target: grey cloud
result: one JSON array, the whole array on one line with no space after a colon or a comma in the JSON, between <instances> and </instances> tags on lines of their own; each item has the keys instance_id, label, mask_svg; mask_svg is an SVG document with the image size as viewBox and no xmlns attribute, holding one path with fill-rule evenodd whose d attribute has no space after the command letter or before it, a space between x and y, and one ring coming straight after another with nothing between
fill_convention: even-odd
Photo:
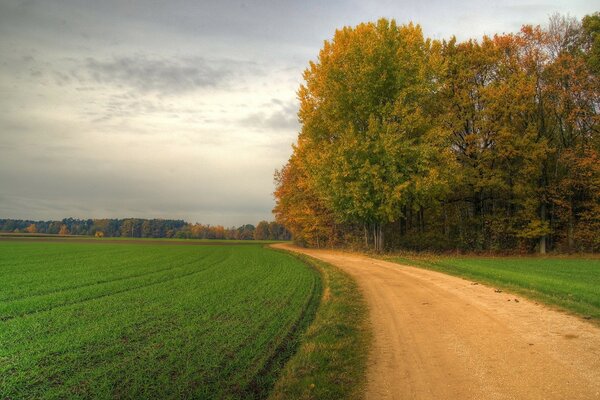
<instances>
[{"instance_id":1,"label":"grey cloud","mask_svg":"<svg viewBox=\"0 0 600 400\"><path fill-rule=\"evenodd\" d=\"M268 112L262 111L251 114L241 120L242 124L252 127L259 130L286 131L297 131L299 127L297 112L298 106L296 102L288 102L286 103L278 99L272 99L270 104L265 107L273 110Z\"/></svg>"},{"instance_id":2,"label":"grey cloud","mask_svg":"<svg viewBox=\"0 0 600 400\"><path fill-rule=\"evenodd\" d=\"M421 23L425 33L442 39L456 33L460 40L488 33L515 30L522 23L543 24L554 11L569 12L579 17L597 10L597 0L511 0L504 2L489 0L426 1L390 0L275 1L269 0L173 0L168 2L107 0L0 0L0 87L4 95L0 97L0 217L41 218L127 216L154 217L175 217L207 223L238 224L269 218L272 207L272 172L288 159L299 125L296 117L297 103L291 100L310 58L314 60L325 39L330 39L336 28L385 17Z\"/></svg>"},{"instance_id":3,"label":"grey cloud","mask_svg":"<svg viewBox=\"0 0 600 400\"><path fill-rule=\"evenodd\" d=\"M84 64L91 78L99 84L115 85L119 87L134 89L144 92L153 92L161 94L173 94L192 91L203 88L215 87L223 83L227 77L231 76L232 71L221 65L213 65L201 57L185 58L152 58L144 56L116 57L109 60L100 60L93 58L88 58Z\"/></svg>"},{"instance_id":4,"label":"grey cloud","mask_svg":"<svg viewBox=\"0 0 600 400\"><path fill-rule=\"evenodd\" d=\"M173 112L173 107L161 103L155 100L150 100L142 98L135 99L121 99L116 96L111 96L98 112L95 108L89 111L88 110L86 115L91 118L93 123L108 121L115 118L127 118L135 116L143 116L160 112L165 113Z\"/></svg>"},{"instance_id":5,"label":"grey cloud","mask_svg":"<svg viewBox=\"0 0 600 400\"><path fill-rule=\"evenodd\" d=\"M55 83L62 88L72 86L77 92L88 92L96 98L95 103L81 105L84 117L95 123L108 121L117 118L126 118L156 114L168 115L172 118L186 118L191 114L198 114L198 107L183 109L174 105L177 101L177 96L198 92L204 96L217 91L226 92L239 91L245 80L263 76L267 73L264 67L253 61L228 59L208 59L197 56L154 56L139 54L132 56L115 56L106 58L88 57L82 61L72 58L65 58L61 61L71 66L64 71L56 69L54 73Z\"/></svg>"},{"instance_id":6,"label":"grey cloud","mask_svg":"<svg viewBox=\"0 0 600 400\"><path fill-rule=\"evenodd\" d=\"M294 130L298 128L299 124L297 119L295 115L295 110L291 111L287 110L281 110L273 113L267 117L264 121L265 125L272 129L277 129Z\"/></svg>"}]
</instances>

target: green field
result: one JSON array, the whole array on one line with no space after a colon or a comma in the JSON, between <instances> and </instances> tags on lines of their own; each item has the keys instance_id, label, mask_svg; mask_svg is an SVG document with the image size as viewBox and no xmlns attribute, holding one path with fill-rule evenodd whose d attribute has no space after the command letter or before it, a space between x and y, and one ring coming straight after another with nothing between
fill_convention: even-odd
<instances>
[{"instance_id":1,"label":"green field","mask_svg":"<svg viewBox=\"0 0 600 400\"><path fill-rule=\"evenodd\" d=\"M588 318L600 321L600 258L545 257L454 257L409 255L407 256L392 256L390 260L405 264L418 266L487 283L554 305L567 309Z\"/></svg>"},{"instance_id":2,"label":"green field","mask_svg":"<svg viewBox=\"0 0 600 400\"><path fill-rule=\"evenodd\" d=\"M318 303L321 282L318 273L293 256L256 245L209 245L187 246L174 244L49 242L0 241L0 398L24 399L83 398L262 398L268 393L284 360L294 351L299 333L309 322Z\"/></svg>"}]
</instances>

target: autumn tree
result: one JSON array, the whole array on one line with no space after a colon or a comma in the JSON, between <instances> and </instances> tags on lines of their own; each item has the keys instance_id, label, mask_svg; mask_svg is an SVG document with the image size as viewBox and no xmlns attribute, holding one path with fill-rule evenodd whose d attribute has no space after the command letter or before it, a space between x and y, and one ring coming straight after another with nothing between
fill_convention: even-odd
<instances>
[{"instance_id":1,"label":"autumn tree","mask_svg":"<svg viewBox=\"0 0 600 400\"><path fill-rule=\"evenodd\" d=\"M364 233L364 243L382 251L384 231L388 233L388 245L418 248L455 248L467 250L516 250L545 252L547 248L596 250L600 235L598 227L598 156L600 152L598 59L600 16L596 13L580 21L558 15L552 16L547 27L524 26L520 32L458 42L455 38L441 42L425 39L417 25L398 26L394 21L382 20L339 29L304 73L305 83L299 88L301 130L290 161L277 174L275 217L293 233L295 239L309 245L352 243Z\"/></svg>"},{"instance_id":2,"label":"autumn tree","mask_svg":"<svg viewBox=\"0 0 600 400\"><path fill-rule=\"evenodd\" d=\"M302 245L321 247L336 244L336 225L332 211L319 198L311 183L302 158L303 141L300 140L295 152L284 167L275 174L276 189L274 194L276 199L276 204L273 211L277 220L291 232L295 241Z\"/></svg>"},{"instance_id":3,"label":"autumn tree","mask_svg":"<svg viewBox=\"0 0 600 400\"><path fill-rule=\"evenodd\" d=\"M431 118L426 111L431 104L436 84L430 58L432 43L424 39L420 27L412 25L397 26L395 22L382 19L376 23L361 24L354 28L344 28L336 32L332 41L325 44L316 63L311 63L304 75L305 83L299 90L301 105L299 117L303 127L298 141L302 143L301 163L305 165L307 184L325 208L332 211L335 222L364 226L365 232L371 232L375 249L383 251L385 226L401 217L402 207L416 188L416 182L423 177L431 177L428 156L436 153L427 147L434 143Z\"/></svg>"},{"instance_id":4,"label":"autumn tree","mask_svg":"<svg viewBox=\"0 0 600 400\"><path fill-rule=\"evenodd\" d=\"M68 235L69 233L69 231L66 225L64 223L62 226L61 224L60 230L58 234L61 235Z\"/></svg>"},{"instance_id":5,"label":"autumn tree","mask_svg":"<svg viewBox=\"0 0 600 400\"><path fill-rule=\"evenodd\" d=\"M30 234L37 233L37 228L35 223L31 223L33 224L29 224L25 230L28 233L32 233Z\"/></svg>"},{"instance_id":6,"label":"autumn tree","mask_svg":"<svg viewBox=\"0 0 600 400\"><path fill-rule=\"evenodd\" d=\"M257 240L265 240L269 239L269 223L266 221L260 221L256 227L255 231L254 232L254 239Z\"/></svg>"}]
</instances>

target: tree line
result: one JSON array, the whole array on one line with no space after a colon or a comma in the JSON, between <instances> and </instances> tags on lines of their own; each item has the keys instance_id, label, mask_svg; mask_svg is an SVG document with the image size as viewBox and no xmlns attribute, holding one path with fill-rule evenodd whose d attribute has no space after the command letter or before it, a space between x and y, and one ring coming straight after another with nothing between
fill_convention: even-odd
<instances>
[{"instance_id":1,"label":"tree line","mask_svg":"<svg viewBox=\"0 0 600 400\"><path fill-rule=\"evenodd\" d=\"M294 240L309 246L361 246L381 250L393 248L477 251L600 251L600 141L599 128L600 92L600 14L596 13L580 20L554 14L545 27L525 25L518 33L499 34L479 40L434 40L424 37L418 24L399 25L387 19L338 30L304 73L304 82L299 89L301 130L288 163L275 174L276 219L293 233Z\"/></svg>"},{"instance_id":2,"label":"tree line","mask_svg":"<svg viewBox=\"0 0 600 400\"><path fill-rule=\"evenodd\" d=\"M100 237L168 238L205 239L261 240L290 240L291 234L280 224L276 222L260 221L256 227L251 224L246 224L239 227L231 227L227 228L220 225L206 225L198 223L192 224L182 220L129 218L123 219L82 219L66 218L61 220L47 221L40 221L9 219L0 219L0 232L39 234L78 235L86 235Z\"/></svg>"}]
</instances>

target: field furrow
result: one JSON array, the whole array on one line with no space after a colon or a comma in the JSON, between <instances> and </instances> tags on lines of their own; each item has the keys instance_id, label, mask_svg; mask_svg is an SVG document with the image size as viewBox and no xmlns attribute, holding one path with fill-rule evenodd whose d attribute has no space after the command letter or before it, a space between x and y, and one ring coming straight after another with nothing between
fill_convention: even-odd
<instances>
[{"instance_id":1,"label":"field furrow","mask_svg":"<svg viewBox=\"0 0 600 400\"><path fill-rule=\"evenodd\" d=\"M9 320L18 316L22 316L49 311L54 309L97 299L108 296L113 296L120 293L136 290L178 279L201 273L211 267L219 264L222 260L203 264L202 269L189 271L185 270L181 273L177 273L178 270L189 266L193 267L198 264L191 261L186 264L171 268L165 268L154 273L150 272L132 277L127 277L110 281L84 285L73 289L56 291L49 295L45 294L15 301L3 302L0 306L0 322ZM138 278L136 282L129 282L128 280ZM161 272L163 273L157 277L153 276ZM59 293L61 296L54 295Z\"/></svg>"},{"instance_id":2,"label":"field furrow","mask_svg":"<svg viewBox=\"0 0 600 400\"><path fill-rule=\"evenodd\" d=\"M11 297L0 302L1 315L6 319L0 323L0 397L25 399L42 398L222 398L257 397L267 392L282 361L291 354L298 332L318 297L319 277L316 272L291 256L258 246L197 246L99 245L36 242L24 244L0 243L0 294L6 287ZM48 292L49 288L43 281L58 282L54 292ZM20 288L14 282L31 282L30 288ZM42 259L46 259L47 270L38 266ZM77 254L77 260L69 256L71 250Z\"/></svg>"}]
</instances>

